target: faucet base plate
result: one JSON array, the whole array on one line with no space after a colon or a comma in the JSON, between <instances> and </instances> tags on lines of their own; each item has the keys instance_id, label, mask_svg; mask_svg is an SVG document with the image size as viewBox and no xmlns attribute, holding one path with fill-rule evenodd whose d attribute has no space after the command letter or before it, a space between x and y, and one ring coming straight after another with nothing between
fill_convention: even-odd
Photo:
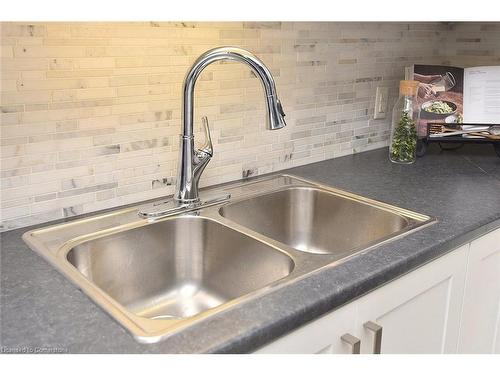
<instances>
[{"instance_id":1,"label":"faucet base plate","mask_svg":"<svg viewBox=\"0 0 500 375\"><path fill-rule=\"evenodd\" d=\"M204 195L202 195L200 199L190 202L185 202L177 200L173 198L162 200L141 206L138 213L140 217L151 219L158 219L193 210L207 207L212 205L221 203L231 198L231 193L222 192L224 193L219 192L215 193L211 193Z\"/></svg>"}]
</instances>

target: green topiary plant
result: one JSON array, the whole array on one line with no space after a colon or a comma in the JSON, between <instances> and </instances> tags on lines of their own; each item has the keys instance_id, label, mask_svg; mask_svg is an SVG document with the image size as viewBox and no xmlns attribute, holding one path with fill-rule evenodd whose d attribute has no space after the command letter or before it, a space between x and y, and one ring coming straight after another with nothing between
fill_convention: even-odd
<instances>
[{"instance_id":1,"label":"green topiary plant","mask_svg":"<svg viewBox=\"0 0 500 375\"><path fill-rule=\"evenodd\" d=\"M394 131L391 147L391 160L398 162L412 162L416 151L417 141L417 133L415 124L407 111L403 111L400 119Z\"/></svg>"}]
</instances>

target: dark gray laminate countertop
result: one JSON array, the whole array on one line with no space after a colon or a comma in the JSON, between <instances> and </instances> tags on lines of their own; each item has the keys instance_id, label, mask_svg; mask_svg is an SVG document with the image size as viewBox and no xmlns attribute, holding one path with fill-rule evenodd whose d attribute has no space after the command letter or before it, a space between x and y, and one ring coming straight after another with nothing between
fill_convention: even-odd
<instances>
[{"instance_id":1,"label":"dark gray laminate countertop","mask_svg":"<svg viewBox=\"0 0 500 375\"><path fill-rule=\"evenodd\" d=\"M57 348L64 352L93 353L183 353L206 352L249 352L279 336L383 284L456 247L500 226L500 160L490 147L467 147L460 151L441 153L434 147L428 155L409 166L392 165L387 159L387 149L381 149L295 168L284 172L300 176L375 199L432 216L438 219L437 223L352 258L336 267L324 269L304 279L201 321L157 344L141 344L46 262L27 247L20 236L30 228L18 229L1 234L1 344L3 352L20 348Z\"/></svg>"}]
</instances>

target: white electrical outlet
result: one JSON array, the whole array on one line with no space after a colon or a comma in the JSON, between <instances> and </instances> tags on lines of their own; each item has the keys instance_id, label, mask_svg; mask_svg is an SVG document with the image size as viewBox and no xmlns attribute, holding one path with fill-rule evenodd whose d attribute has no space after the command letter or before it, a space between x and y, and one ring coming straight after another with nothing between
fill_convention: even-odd
<instances>
[{"instance_id":1,"label":"white electrical outlet","mask_svg":"<svg viewBox=\"0 0 500 375\"><path fill-rule=\"evenodd\" d=\"M375 106L374 115L374 119L382 119L386 118L387 109L388 103L388 87L385 87L379 86L376 91Z\"/></svg>"}]
</instances>

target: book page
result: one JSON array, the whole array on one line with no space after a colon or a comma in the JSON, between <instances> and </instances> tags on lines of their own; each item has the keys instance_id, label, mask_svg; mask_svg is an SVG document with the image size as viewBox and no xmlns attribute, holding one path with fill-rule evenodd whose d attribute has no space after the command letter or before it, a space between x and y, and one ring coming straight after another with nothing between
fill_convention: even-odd
<instances>
[{"instance_id":1,"label":"book page","mask_svg":"<svg viewBox=\"0 0 500 375\"><path fill-rule=\"evenodd\" d=\"M478 67L466 68L464 72L464 122L475 123L500 124L500 66L487 66L485 67Z\"/></svg>"},{"instance_id":2,"label":"book page","mask_svg":"<svg viewBox=\"0 0 500 375\"><path fill-rule=\"evenodd\" d=\"M420 116L417 129L418 136L422 137L427 134L427 128L429 123L440 123L453 124L462 122L463 106L463 91L464 69L456 67L432 65L414 65L413 70L413 79L419 82L417 97L417 101L420 111Z\"/></svg>"}]
</instances>

